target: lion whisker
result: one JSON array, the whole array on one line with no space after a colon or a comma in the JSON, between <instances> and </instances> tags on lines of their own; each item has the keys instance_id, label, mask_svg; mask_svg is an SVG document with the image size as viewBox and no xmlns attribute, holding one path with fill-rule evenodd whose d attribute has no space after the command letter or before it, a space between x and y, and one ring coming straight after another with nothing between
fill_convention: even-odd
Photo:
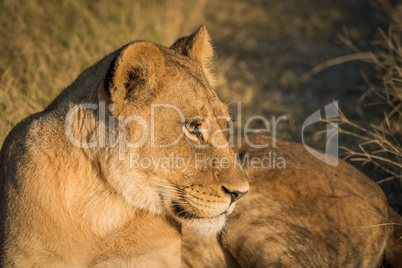
<instances>
[{"instance_id":1,"label":"lion whisker","mask_svg":"<svg viewBox=\"0 0 402 268\"><path fill-rule=\"evenodd\" d=\"M385 226L389 226L396 225L401 226L402 224L390 222L391 223L385 223L372 225L366 226L359 226L355 228L357 228L364 229L378 227Z\"/></svg>"}]
</instances>

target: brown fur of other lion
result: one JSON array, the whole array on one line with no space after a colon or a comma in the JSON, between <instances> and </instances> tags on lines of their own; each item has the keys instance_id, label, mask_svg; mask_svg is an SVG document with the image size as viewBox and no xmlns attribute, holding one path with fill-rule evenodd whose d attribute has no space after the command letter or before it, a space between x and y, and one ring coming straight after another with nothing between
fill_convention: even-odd
<instances>
[{"instance_id":1,"label":"brown fur of other lion","mask_svg":"<svg viewBox=\"0 0 402 268\"><path fill-rule=\"evenodd\" d=\"M385 196L380 187L351 165L340 160L337 167L329 166L309 154L301 144L276 138L276 148L272 148L272 137L262 134L252 133L248 135L253 144L269 144L267 149L255 149L246 144L244 138L241 146L235 150L243 160L248 155L249 159L267 156L269 152L275 153L277 158L282 156L286 161L286 169L262 168L244 168L250 180L250 192L240 201L235 210L229 218L228 223L218 239L212 237L213 243L190 236L182 240L191 242L182 246L185 263L190 263L192 267L379 267L385 254L386 262L393 267L402 267L401 217L389 207ZM197 262L193 262L196 255Z\"/></svg>"}]
</instances>

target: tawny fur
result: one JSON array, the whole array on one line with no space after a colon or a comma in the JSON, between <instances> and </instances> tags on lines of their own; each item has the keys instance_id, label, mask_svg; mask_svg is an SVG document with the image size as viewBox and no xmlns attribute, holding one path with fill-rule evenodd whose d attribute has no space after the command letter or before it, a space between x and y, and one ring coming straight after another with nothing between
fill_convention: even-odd
<instances>
[{"instance_id":1,"label":"tawny fur","mask_svg":"<svg viewBox=\"0 0 402 268\"><path fill-rule=\"evenodd\" d=\"M218 116L229 117L227 109L212 89L209 63L213 53L206 27L200 27L194 34L177 40L170 48L147 42L133 42L112 53L85 71L42 112L30 116L18 124L7 137L0 154L2 266L11 267L177 267L181 265L196 267L329 267L376 267L384 254L396 265L400 259L400 230L393 223L400 220L400 216L391 211L381 190L365 176L342 160L337 168L331 168L308 154L301 145L279 140L276 149L270 150L287 159L286 170L245 168L251 182L251 192L243 198L225 226L226 218L234 209L230 196L222 190L222 186L231 191L247 192L249 186L245 175L236 160L233 150L227 146L220 148L195 148L188 143L197 140L193 137L184 137L175 145L167 148L150 146L172 142L183 130L183 123L195 116L203 116L211 122L211 131L216 132L225 126L214 118ZM166 169L138 168L130 166L130 156L134 153L142 157L156 158L169 157L172 153L191 160L186 171ZM229 158L233 168L222 170L195 165L194 153L201 153L206 157ZM184 122L173 109L160 108L152 121L151 104L171 104L184 112ZM240 155L263 156L267 150L249 148L244 143L237 151ZM155 135L146 139L140 147L123 146L125 139L133 144L142 140L144 134L148 134L152 125ZM252 143L271 143L270 137L263 135L252 135ZM226 136L222 133L214 137L218 144L226 144ZM175 211L174 202L179 203L184 211L184 217ZM74 109L81 104L96 104L95 108ZM205 133L205 143L210 142L211 136ZM106 108L106 114L99 113L102 107ZM133 115L140 116L145 121L137 120ZM193 234L204 234L204 238Z\"/></svg>"},{"instance_id":2,"label":"tawny fur","mask_svg":"<svg viewBox=\"0 0 402 268\"><path fill-rule=\"evenodd\" d=\"M193 147L184 136L176 145L165 148L159 148L150 144L166 144L175 140L181 133L184 124L194 116L203 116L211 122L211 130L215 132L223 126L215 117L219 115L229 117L226 106L217 98L206 75L206 63L211 56L212 49L206 28L202 26L193 35L181 39L170 48L144 41L133 42L112 53L85 71L42 112L32 115L21 122L10 132L2 148L0 157L1 199L2 247L1 258L2 266L11 267L179 267L181 262L181 225L190 228L194 233L211 235L221 230L228 214L232 209L231 196L223 190L222 186L231 191L248 191L248 184L245 174L236 162L233 150L228 146L221 148L209 147L205 149ZM191 159L186 170L163 168L143 168L131 165L132 154L154 159L171 157L172 153L185 159ZM219 170L195 164L194 156L198 152L207 157L228 157L238 168ZM183 112L184 119L180 117L175 110L162 107L156 109L153 123L151 104L168 104L176 107ZM143 135L148 136L140 146L128 146L124 141L134 144L142 140ZM225 134L221 133L215 137L223 145L226 140ZM205 134L203 142L209 144L209 138ZM182 212L177 213L177 203L181 208ZM102 107L106 108L106 113L102 114ZM78 108L82 103L89 106Z\"/></svg>"},{"instance_id":3,"label":"tawny fur","mask_svg":"<svg viewBox=\"0 0 402 268\"><path fill-rule=\"evenodd\" d=\"M335 168L327 165L306 152L305 148L300 144L276 138L276 148L272 147L273 142L270 136L260 133L252 133L247 136L253 144L261 145L268 144L268 149L257 149L250 147L243 138L242 143L236 150L243 159L248 154L249 159L266 157L270 152L286 159L286 169L270 168L262 169L249 167L245 169L250 181L250 191L237 205L235 211L229 216L228 224L219 237L196 238L189 232L183 231L183 260L186 267L379 267L382 261L394 267L401 267L402 245L402 222L399 215L390 208L380 187L351 165L339 159L339 165Z\"/></svg>"}]
</instances>

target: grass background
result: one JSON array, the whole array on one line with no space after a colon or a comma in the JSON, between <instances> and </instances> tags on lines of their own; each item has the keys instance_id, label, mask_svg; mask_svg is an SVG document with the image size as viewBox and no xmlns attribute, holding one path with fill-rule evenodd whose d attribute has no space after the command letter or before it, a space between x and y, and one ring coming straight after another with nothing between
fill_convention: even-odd
<instances>
[{"instance_id":1,"label":"grass background","mask_svg":"<svg viewBox=\"0 0 402 268\"><path fill-rule=\"evenodd\" d=\"M217 55L215 71L218 83L216 89L222 99L229 102L243 101L242 115L245 119L255 115L262 115L266 117L286 115L287 120L279 125L277 136L301 142L301 124L311 114L336 99L347 117L361 124L381 123L384 107L365 106L360 100L365 84L361 74L362 70L376 82L380 81L375 69L370 65L357 61L345 63L328 68L304 80L303 75L322 62L356 52L341 41L342 37L351 41L355 47L364 51L374 49L372 41L380 38L379 27L386 30L391 21L399 18L400 10L395 11L396 2L381 1L345 0L296 0L278 1L258 0L242 1L238 0L228 1L201 0L197 1L161 0L148 1L144 0L133 1L127 0L108 1L104 0L63 1L43 0L1 0L0 17L0 144L2 144L8 132L22 119L28 115L42 110L85 69L110 52L133 40L149 40L168 46L181 36L190 34L201 24L205 24L209 29ZM394 208L402 211L402 188L400 179L381 184ZM306 129L307 140L312 146L323 148L325 141L322 136L313 135L325 125L317 124ZM381 180L385 175L374 166L364 166L354 163L374 180ZM341 136L341 145L352 148L357 144L347 136ZM259 123L255 122L254 127L258 127ZM236 121L240 125L246 122Z\"/></svg>"}]
</instances>

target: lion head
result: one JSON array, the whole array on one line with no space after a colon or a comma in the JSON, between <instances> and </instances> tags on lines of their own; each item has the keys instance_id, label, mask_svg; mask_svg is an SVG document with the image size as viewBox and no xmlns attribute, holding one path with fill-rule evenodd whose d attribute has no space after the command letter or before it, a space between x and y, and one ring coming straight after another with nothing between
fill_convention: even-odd
<instances>
[{"instance_id":1,"label":"lion head","mask_svg":"<svg viewBox=\"0 0 402 268\"><path fill-rule=\"evenodd\" d=\"M105 81L98 87L98 98L107 111L102 128L108 133L108 141L113 141L100 150L100 166L106 180L116 192L122 194L127 202L136 207L153 213L167 215L199 234L209 235L218 232L223 226L227 215L233 210L236 201L248 191L249 187L245 174L238 162L234 152L228 143L227 135L232 125L227 107L221 102L212 88L208 66L213 53L206 28L202 26L192 35L179 39L169 48L145 41L139 41L128 44L119 51L117 56L111 63Z\"/></svg>"}]
</instances>

